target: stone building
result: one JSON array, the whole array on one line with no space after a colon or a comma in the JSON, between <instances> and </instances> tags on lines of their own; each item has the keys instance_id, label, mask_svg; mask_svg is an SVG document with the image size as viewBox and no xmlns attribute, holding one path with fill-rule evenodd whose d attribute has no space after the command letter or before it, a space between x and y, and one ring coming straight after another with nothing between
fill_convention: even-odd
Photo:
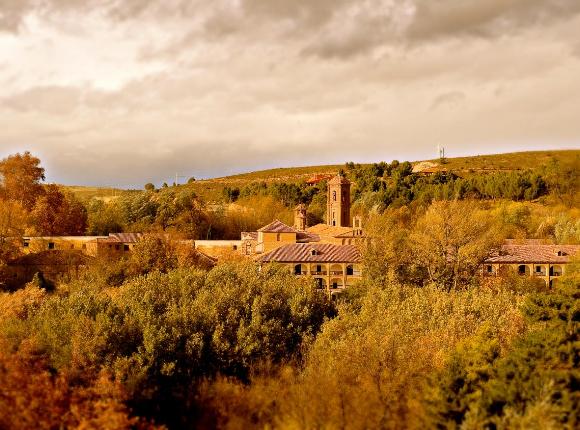
<instances>
[{"instance_id":1,"label":"stone building","mask_svg":"<svg viewBox=\"0 0 580 430\"><path fill-rule=\"evenodd\" d=\"M362 274L360 253L356 245L339 245L328 243L295 243L283 245L257 258L258 263L278 263L288 266L296 276L312 276L316 281L319 288L326 289L334 296L361 279Z\"/></svg>"},{"instance_id":2,"label":"stone building","mask_svg":"<svg viewBox=\"0 0 580 430\"><path fill-rule=\"evenodd\" d=\"M483 276L501 276L511 270L522 276L527 276L543 280L546 286L553 287L558 278L566 273L566 267L570 262L572 257L580 252L580 245L561 245L545 244L535 240L525 240L521 241L509 240L500 249L493 252L489 257L484 260L482 271Z\"/></svg>"},{"instance_id":3,"label":"stone building","mask_svg":"<svg viewBox=\"0 0 580 430\"><path fill-rule=\"evenodd\" d=\"M330 226L349 227L351 226L350 213L350 191L351 183L347 178L340 174L328 181L327 205L326 224Z\"/></svg>"},{"instance_id":4,"label":"stone building","mask_svg":"<svg viewBox=\"0 0 580 430\"><path fill-rule=\"evenodd\" d=\"M328 181L327 190L327 222L309 227L307 223L307 207L303 204L298 205L294 210L294 219L293 228L278 220L274 221L255 232L242 232L241 237L241 254L249 256L263 254L285 245L301 243L327 243L337 245L354 245L365 239L361 216L355 216L351 224L350 219L350 181L340 174Z\"/></svg>"}]
</instances>

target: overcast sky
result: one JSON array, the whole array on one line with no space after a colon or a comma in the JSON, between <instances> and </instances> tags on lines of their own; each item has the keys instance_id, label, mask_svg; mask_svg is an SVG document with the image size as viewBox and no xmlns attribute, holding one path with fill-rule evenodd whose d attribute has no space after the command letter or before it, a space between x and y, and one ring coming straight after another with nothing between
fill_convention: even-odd
<instances>
[{"instance_id":1,"label":"overcast sky","mask_svg":"<svg viewBox=\"0 0 580 430\"><path fill-rule=\"evenodd\" d=\"M140 186L146 182L170 182L176 173L186 176L211 177L268 167L371 161L434 159L438 143L452 156L536 149L580 148L580 0L208 0L0 0L0 157L27 149L40 156L47 170L47 180L70 184Z\"/></svg>"}]
</instances>

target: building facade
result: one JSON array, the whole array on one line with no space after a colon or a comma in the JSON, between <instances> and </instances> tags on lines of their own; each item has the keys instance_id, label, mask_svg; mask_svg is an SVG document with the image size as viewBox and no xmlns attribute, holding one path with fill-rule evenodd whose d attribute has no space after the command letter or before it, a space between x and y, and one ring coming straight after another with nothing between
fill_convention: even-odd
<instances>
[{"instance_id":1,"label":"building facade","mask_svg":"<svg viewBox=\"0 0 580 430\"><path fill-rule=\"evenodd\" d=\"M545 244L535 240L528 240L520 241L508 240L500 249L492 253L483 263L482 276L502 276L511 271L522 276L526 276L542 280L547 287L553 287L559 278L566 273L567 266L571 261L572 257L580 252L580 245L561 245Z\"/></svg>"},{"instance_id":2,"label":"building facade","mask_svg":"<svg viewBox=\"0 0 580 430\"><path fill-rule=\"evenodd\" d=\"M328 290L332 295L336 295L362 278L361 255L357 246L353 245L339 245L327 243L296 243L281 246L257 258L260 264L275 263L286 265L296 276L310 276L314 278L319 288Z\"/></svg>"}]
</instances>

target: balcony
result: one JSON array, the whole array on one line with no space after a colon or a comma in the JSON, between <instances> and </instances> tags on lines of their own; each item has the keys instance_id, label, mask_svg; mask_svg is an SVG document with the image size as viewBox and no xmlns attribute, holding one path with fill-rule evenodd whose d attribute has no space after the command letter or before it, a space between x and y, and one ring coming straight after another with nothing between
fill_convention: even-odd
<instances>
[{"instance_id":1,"label":"balcony","mask_svg":"<svg viewBox=\"0 0 580 430\"><path fill-rule=\"evenodd\" d=\"M324 271L313 271L312 270L311 275L315 276L313 275L327 275L327 271L323 270Z\"/></svg>"},{"instance_id":2,"label":"balcony","mask_svg":"<svg viewBox=\"0 0 580 430\"><path fill-rule=\"evenodd\" d=\"M330 275L336 275L341 276L343 275L343 271L341 270L339 271L330 271Z\"/></svg>"}]
</instances>

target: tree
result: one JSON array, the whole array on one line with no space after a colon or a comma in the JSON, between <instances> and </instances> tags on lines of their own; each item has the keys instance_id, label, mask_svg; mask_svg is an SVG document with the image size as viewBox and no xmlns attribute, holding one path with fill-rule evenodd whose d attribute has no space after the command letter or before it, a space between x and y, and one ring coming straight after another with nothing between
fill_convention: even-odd
<instances>
[{"instance_id":1,"label":"tree","mask_svg":"<svg viewBox=\"0 0 580 430\"><path fill-rule=\"evenodd\" d=\"M3 195L5 199L20 202L28 211L32 208L38 196L42 194L42 187L40 182L45 180L44 169L40 165L40 159L34 156L28 151L23 154L18 153L10 156L0 161L0 195Z\"/></svg>"},{"instance_id":2,"label":"tree","mask_svg":"<svg viewBox=\"0 0 580 430\"><path fill-rule=\"evenodd\" d=\"M101 200L93 199L88 203L87 210L87 234L92 235L107 235L110 233L122 232L123 228L121 216L115 203L106 203Z\"/></svg>"},{"instance_id":3,"label":"tree","mask_svg":"<svg viewBox=\"0 0 580 430\"><path fill-rule=\"evenodd\" d=\"M427 270L430 281L448 290L456 289L460 282L468 283L476 273L480 264L493 248L499 245L503 240L495 224L486 213L480 212L475 202L467 201L439 201L433 203L422 217L418 221L410 237L414 257L418 264L424 266Z\"/></svg>"},{"instance_id":4,"label":"tree","mask_svg":"<svg viewBox=\"0 0 580 430\"><path fill-rule=\"evenodd\" d=\"M152 183L147 183L146 185L145 183L144 189L147 191L155 191L155 185Z\"/></svg>"},{"instance_id":5,"label":"tree","mask_svg":"<svg viewBox=\"0 0 580 430\"><path fill-rule=\"evenodd\" d=\"M13 201L0 200L0 263L7 260L16 253L18 242L24 233L27 223L27 217L26 212L20 203Z\"/></svg>"},{"instance_id":6,"label":"tree","mask_svg":"<svg viewBox=\"0 0 580 430\"><path fill-rule=\"evenodd\" d=\"M86 209L78 199L71 193L64 193L58 186L51 184L46 187L42 196L37 199L31 213L35 231L41 235L81 235L85 233L87 225L87 213Z\"/></svg>"}]
</instances>

